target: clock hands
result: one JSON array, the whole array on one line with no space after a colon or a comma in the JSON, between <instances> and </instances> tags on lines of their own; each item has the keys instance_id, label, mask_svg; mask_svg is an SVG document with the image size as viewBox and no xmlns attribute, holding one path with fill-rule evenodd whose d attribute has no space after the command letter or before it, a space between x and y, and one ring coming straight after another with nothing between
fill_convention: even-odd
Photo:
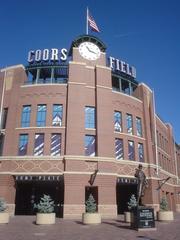
<instances>
[{"instance_id":1,"label":"clock hands","mask_svg":"<svg viewBox=\"0 0 180 240\"><path fill-rule=\"evenodd\" d=\"M96 52L92 51L87 45L86 48L87 48L89 52L96 54Z\"/></svg>"},{"instance_id":2,"label":"clock hands","mask_svg":"<svg viewBox=\"0 0 180 240\"><path fill-rule=\"evenodd\" d=\"M83 42L79 45L78 49L79 47L79 52L82 57L89 60L97 60L100 56L101 53L99 48L96 44L89 42L85 42L87 41Z\"/></svg>"}]
</instances>

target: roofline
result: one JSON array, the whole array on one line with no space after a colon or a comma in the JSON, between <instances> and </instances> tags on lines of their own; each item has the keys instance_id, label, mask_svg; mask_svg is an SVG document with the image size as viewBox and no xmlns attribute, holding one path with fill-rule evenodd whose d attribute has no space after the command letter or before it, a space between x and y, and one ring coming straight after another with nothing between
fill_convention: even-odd
<instances>
[{"instance_id":1,"label":"roofline","mask_svg":"<svg viewBox=\"0 0 180 240\"><path fill-rule=\"evenodd\" d=\"M25 67L21 64L17 64L19 65L15 65L3 68L0 70L1 72L5 72L5 71L18 68L23 68L21 69L25 70Z\"/></svg>"}]
</instances>

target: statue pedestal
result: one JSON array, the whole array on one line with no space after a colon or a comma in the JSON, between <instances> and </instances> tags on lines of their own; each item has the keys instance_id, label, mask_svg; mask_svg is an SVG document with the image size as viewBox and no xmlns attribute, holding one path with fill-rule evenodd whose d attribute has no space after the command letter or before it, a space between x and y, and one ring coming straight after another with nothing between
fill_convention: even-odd
<instances>
[{"instance_id":1,"label":"statue pedestal","mask_svg":"<svg viewBox=\"0 0 180 240\"><path fill-rule=\"evenodd\" d=\"M154 212L153 208L142 206L138 206L132 210L132 218L131 227L139 231L144 230L156 230L155 225Z\"/></svg>"}]
</instances>

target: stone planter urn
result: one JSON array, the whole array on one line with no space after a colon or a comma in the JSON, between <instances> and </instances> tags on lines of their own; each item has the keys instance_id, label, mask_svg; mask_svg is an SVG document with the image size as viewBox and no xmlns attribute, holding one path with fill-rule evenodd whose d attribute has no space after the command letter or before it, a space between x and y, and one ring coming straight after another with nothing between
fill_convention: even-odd
<instances>
[{"instance_id":1,"label":"stone planter urn","mask_svg":"<svg viewBox=\"0 0 180 240\"><path fill-rule=\"evenodd\" d=\"M48 224L55 224L55 219L54 206L54 202L49 195L45 195L45 193L42 198L41 198L39 203L38 204L34 204L34 208L37 208L36 220L36 224L40 225L43 224L47 225Z\"/></svg>"},{"instance_id":2,"label":"stone planter urn","mask_svg":"<svg viewBox=\"0 0 180 240\"><path fill-rule=\"evenodd\" d=\"M124 221L128 223L131 223L133 221L133 217L132 210L137 207L137 202L136 198L134 194L132 194L128 203L127 203L129 211L125 211L124 214Z\"/></svg>"},{"instance_id":3,"label":"stone planter urn","mask_svg":"<svg viewBox=\"0 0 180 240\"><path fill-rule=\"evenodd\" d=\"M131 212L127 211L125 212L124 213L124 221L128 223L131 223Z\"/></svg>"},{"instance_id":4,"label":"stone planter urn","mask_svg":"<svg viewBox=\"0 0 180 240\"><path fill-rule=\"evenodd\" d=\"M174 216L173 211L161 211L157 212L157 220L160 221L173 221L174 220Z\"/></svg>"},{"instance_id":5,"label":"stone planter urn","mask_svg":"<svg viewBox=\"0 0 180 240\"><path fill-rule=\"evenodd\" d=\"M160 202L160 211L157 212L157 220L162 221L170 221L174 220L174 216L173 211L169 211L168 208L168 202L166 197L164 196L163 196Z\"/></svg>"},{"instance_id":6,"label":"stone planter urn","mask_svg":"<svg viewBox=\"0 0 180 240\"><path fill-rule=\"evenodd\" d=\"M86 202L86 213L83 213L82 216L82 220L83 224L100 224L101 222L101 215L95 211L97 210L97 209L95 200L92 194L90 194L89 197Z\"/></svg>"},{"instance_id":7,"label":"stone planter urn","mask_svg":"<svg viewBox=\"0 0 180 240\"><path fill-rule=\"evenodd\" d=\"M101 222L101 215L98 213L83 213L82 216L82 222L85 224L100 224Z\"/></svg>"},{"instance_id":8,"label":"stone planter urn","mask_svg":"<svg viewBox=\"0 0 180 240\"><path fill-rule=\"evenodd\" d=\"M0 198L0 224L5 224L9 223L9 214L10 213L6 212L7 208L6 201L2 198Z\"/></svg>"},{"instance_id":9,"label":"stone planter urn","mask_svg":"<svg viewBox=\"0 0 180 240\"><path fill-rule=\"evenodd\" d=\"M9 213L7 212L0 212L0 224L5 224L9 223Z\"/></svg>"},{"instance_id":10,"label":"stone planter urn","mask_svg":"<svg viewBox=\"0 0 180 240\"><path fill-rule=\"evenodd\" d=\"M47 224L55 224L55 213L37 213L36 216L36 224L39 225L44 224L42 225Z\"/></svg>"}]
</instances>

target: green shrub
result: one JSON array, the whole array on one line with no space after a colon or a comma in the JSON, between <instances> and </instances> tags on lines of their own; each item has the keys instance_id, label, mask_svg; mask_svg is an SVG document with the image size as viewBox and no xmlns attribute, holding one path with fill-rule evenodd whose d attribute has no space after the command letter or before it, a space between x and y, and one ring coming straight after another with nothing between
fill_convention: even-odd
<instances>
[{"instance_id":1,"label":"green shrub","mask_svg":"<svg viewBox=\"0 0 180 240\"><path fill-rule=\"evenodd\" d=\"M37 208L38 213L50 213L54 212L54 206L55 206L54 202L49 195L45 195L45 193L42 198L41 196L40 202L38 204L34 204L34 208Z\"/></svg>"},{"instance_id":2,"label":"green shrub","mask_svg":"<svg viewBox=\"0 0 180 240\"><path fill-rule=\"evenodd\" d=\"M4 199L5 198L0 198L0 212L4 212L5 211L7 207L6 202Z\"/></svg>"},{"instance_id":3,"label":"green shrub","mask_svg":"<svg viewBox=\"0 0 180 240\"><path fill-rule=\"evenodd\" d=\"M164 195L161 199L160 204L160 210L163 211L168 211L168 202L166 197Z\"/></svg>"},{"instance_id":4,"label":"green shrub","mask_svg":"<svg viewBox=\"0 0 180 240\"><path fill-rule=\"evenodd\" d=\"M130 198L130 201L126 204L128 204L128 209L131 210L136 207L137 207L137 202L136 198L134 194L132 194Z\"/></svg>"},{"instance_id":5,"label":"green shrub","mask_svg":"<svg viewBox=\"0 0 180 240\"><path fill-rule=\"evenodd\" d=\"M86 212L91 213L95 213L96 211L96 203L94 198L92 194L90 194L85 204L86 204Z\"/></svg>"}]
</instances>

